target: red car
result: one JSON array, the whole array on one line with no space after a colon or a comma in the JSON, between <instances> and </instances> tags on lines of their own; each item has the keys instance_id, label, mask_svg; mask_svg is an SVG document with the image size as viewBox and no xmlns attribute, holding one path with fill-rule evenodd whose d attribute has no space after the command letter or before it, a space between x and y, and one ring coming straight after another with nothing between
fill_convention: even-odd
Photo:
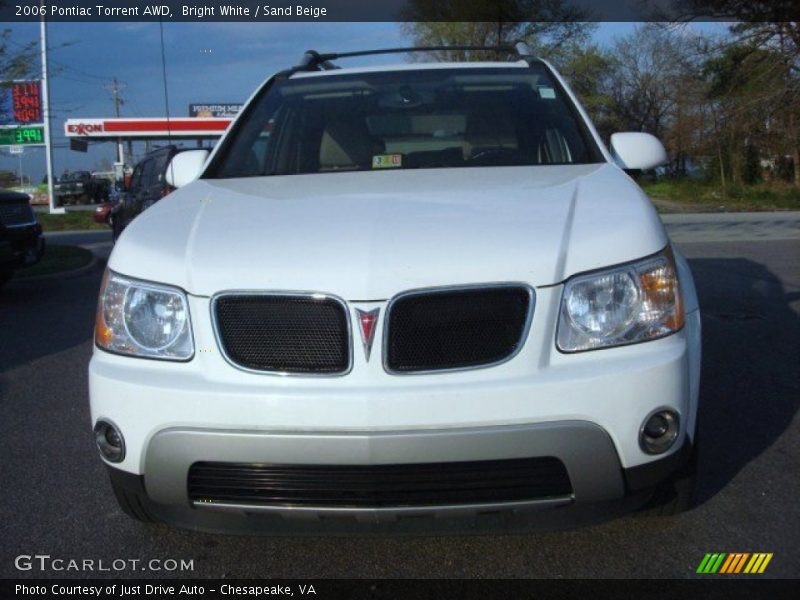
<instances>
[{"instance_id":1,"label":"red car","mask_svg":"<svg viewBox=\"0 0 800 600\"><path fill-rule=\"evenodd\" d=\"M94 212L93 217L94 221L98 223L109 223L109 216L111 211L116 204L117 203L111 202L106 202L96 208Z\"/></svg>"}]
</instances>

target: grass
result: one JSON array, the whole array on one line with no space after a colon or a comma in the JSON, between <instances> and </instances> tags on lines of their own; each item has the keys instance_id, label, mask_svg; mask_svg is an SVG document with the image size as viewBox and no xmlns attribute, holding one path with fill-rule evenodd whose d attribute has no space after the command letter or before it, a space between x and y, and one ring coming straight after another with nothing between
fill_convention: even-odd
<instances>
[{"instance_id":1,"label":"grass","mask_svg":"<svg viewBox=\"0 0 800 600\"><path fill-rule=\"evenodd\" d=\"M47 245L44 256L41 261L32 267L15 271L15 278L22 278L34 276L48 275L80 268L90 263L93 256L90 250L76 246L68 245Z\"/></svg>"},{"instance_id":2,"label":"grass","mask_svg":"<svg viewBox=\"0 0 800 600\"><path fill-rule=\"evenodd\" d=\"M107 224L96 223L93 219L93 211L71 211L64 214L37 213L37 217L45 232L95 229L98 230L110 230Z\"/></svg>"},{"instance_id":3,"label":"grass","mask_svg":"<svg viewBox=\"0 0 800 600\"><path fill-rule=\"evenodd\" d=\"M759 184L746 186L728 187L724 192L718 183L703 182L688 180L664 180L655 182L641 182L643 189L652 199L661 212L726 212L789 210L800 210L800 189L786 183Z\"/></svg>"}]
</instances>

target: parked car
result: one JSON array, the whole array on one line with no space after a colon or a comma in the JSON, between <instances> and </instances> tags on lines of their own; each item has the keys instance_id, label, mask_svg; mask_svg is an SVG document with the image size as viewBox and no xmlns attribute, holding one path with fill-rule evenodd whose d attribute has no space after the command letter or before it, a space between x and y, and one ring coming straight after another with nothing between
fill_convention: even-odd
<instances>
[{"instance_id":1,"label":"parked car","mask_svg":"<svg viewBox=\"0 0 800 600\"><path fill-rule=\"evenodd\" d=\"M110 193L110 183L107 179L95 177L88 171L75 171L60 177L53 185L57 205L62 206L69 204L86 204L107 201Z\"/></svg>"},{"instance_id":2,"label":"parked car","mask_svg":"<svg viewBox=\"0 0 800 600\"><path fill-rule=\"evenodd\" d=\"M26 194L4 190L0 190L0 288L12 277L14 270L34 265L41 260L45 250L45 241L42 235L42 229L30 204L30 197Z\"/></svg>"},{"instance_id":3,"label":"parked car","mask_svg":"<svg viewBox=\"0 0 800 600\"><path fill-rule=\"evenodd\" d=\"M103 223L110 224L109 219L110 215L116 204L115 202L105 202L96 208L93 215L93 219L95 222L103 224Z\"/></svg>"},{"instance_id":4,"label":"parked car","mask_svg":"<svg viewBox=\"0 0 800 600\"><path fill-rule=\"evenodd\" d=\"M122 195L121 200L109 215L114 241L122 232L138 215L174 190L166 181L166 170L172 158L183 150L174 146L166 146L148 153L135 167L128 187Z\"/></svg>"},{"instance_id":5,"label":"parked car","mask_svg":"<svg viewBox=\"0 0 800 600\"><path fill-rule=\"evenodd\" d=\"M91 412L97 445L121 508L133 518L215 530L275 531L282 526L323 530L337 524L434 528L438 519L511 520L536 509L560 507L559 516L618 505L670 513L689 508L695 478L700 351L700 315L692 275L648 199L624 170L653 168L667 158L661 142L646 133L614 133L608 150L565 81L551 66L520 47L512 61L331 68L331 62L351 55L307 53L301 65L266 80L213 151L191 150L174 156L166 179L179 190L132 222L110 255L97 310L94 353L88 370Z\"/></svg>"}]
</instances>

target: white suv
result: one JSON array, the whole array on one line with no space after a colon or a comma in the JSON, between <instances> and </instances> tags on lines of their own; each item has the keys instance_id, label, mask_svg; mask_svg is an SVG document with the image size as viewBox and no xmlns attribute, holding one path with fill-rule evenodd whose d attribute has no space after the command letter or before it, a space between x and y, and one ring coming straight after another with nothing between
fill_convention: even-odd
<instances>
[{"instance_id":1,"label":"white suv","mask_svg":"<svg viewBox=\"0 0 800 600\"><path fill-rule=\"evenodd\" d=\"M301 65L268 79L253 96L212 153L191 150L175 156L167 177L179 190L132 221L115 246L102 284L96 322L96 348L89 368L91 412L97 443L122 509L135 518L213 530L274 531L286 523L322 528L329 522L423 521L428 525L465 514L475 523L485 513L528 514L528 510L633 498L662 512L686 508L693 480L700 363L700 314L691 274L647 198L624 170L652 168L667 158L662 145L648 133L615 133L607 150L578 101L553 67L518 50L509 62L424 63L339 69L332 60L387 51L323 55L309 51Z\"/></svg>"}]
</instances>

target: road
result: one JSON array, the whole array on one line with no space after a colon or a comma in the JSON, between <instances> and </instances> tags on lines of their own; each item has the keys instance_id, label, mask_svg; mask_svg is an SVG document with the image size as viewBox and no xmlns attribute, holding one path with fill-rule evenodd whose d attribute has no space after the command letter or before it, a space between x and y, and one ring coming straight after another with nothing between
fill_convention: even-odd
<instances>
[{"instance_id":1,"label":"road","mask_svg":"<svg viewBox=\"0 0 800 600\"><path fill-rule=\"evenodd\" d=\"M113 247L110 229L108 230L92 230L57 232L48 232L44 234L48 244L69 245L80 245L90 250L99 257L107 259Z\"/></svg>"},{"instance_id":2,"label":"road","mask_svg":"<svg viewBox=\"0 0 800 600\"><path fill-rule=\"evenodd\" d=\"M691 263L698 286L703 315L704 359L700 421L703 428L698 507L676 518L656 519L628 516L577 529L497 535L374 537L294 537L260 538L213 535L131 522L117 509L94 448L88 415L86 368L92 349L92 321L101 270L79 276L36 282L12 282L0 295L0 456L2 544L0 551L0 577L33 576L87 576L91 573L17 572L12 564L16 555L42 553L69 559L166 558L194 560L194 570L174 576L239 577L691 577L705 552L773 552L766 577L800 577L800 382L800 230L798 217L777 217L668 218L668 226ZM118 576L158 576L159 572L122 572ZM107 243L91 234L83 243Z\"/></svg>"}]
</instances>

